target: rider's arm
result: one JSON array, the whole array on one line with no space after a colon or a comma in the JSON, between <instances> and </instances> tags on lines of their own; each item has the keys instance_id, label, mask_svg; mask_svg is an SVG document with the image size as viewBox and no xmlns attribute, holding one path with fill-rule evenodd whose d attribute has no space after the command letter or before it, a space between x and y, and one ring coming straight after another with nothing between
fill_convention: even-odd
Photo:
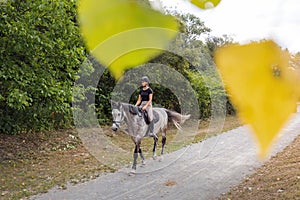
<instances>
[{"instance_id":1,"label":"rider's arm","mask_svg":"<svg viewBox=\"0 0 300 200\"><path fill-rule=\"evenodd\" d=\"M135 105L136 106L140 105L141 101L141 95L139 93L138 99Z\"/></svg>"}]
</instances>

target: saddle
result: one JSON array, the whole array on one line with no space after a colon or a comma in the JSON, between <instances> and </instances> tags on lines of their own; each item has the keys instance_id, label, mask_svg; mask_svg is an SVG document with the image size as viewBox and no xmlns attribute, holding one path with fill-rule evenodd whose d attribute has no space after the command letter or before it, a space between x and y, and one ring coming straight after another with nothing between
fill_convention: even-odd
<instances>
[{"instance_id":1,"label":"saddle","mask_svg":"<svg viewBox=\"0 0 300 200\"><path fill-rule=\"evenodd\" d=\"M134 115L136 115L140 114L142 110L139 108L140 107L130 105L129 108L129 112Z\"/></svg>"},{"instance_id":2,"label":"saddle","mask_svg":"<svg viewBox=\"0 0 300 200\"><path fill-rule=\"evenodd\" d=\"M138 115L139 117L143 117L143 120L144 118L146 124L149 125L150 123L147 111L143 111L142 109L137 106L129 106L129 112L133 114L134 115ZM153 110L154 120L153 118L155 124L156 121L158 121L158 114L154 111Z\"/></svg>"}]
</instances>

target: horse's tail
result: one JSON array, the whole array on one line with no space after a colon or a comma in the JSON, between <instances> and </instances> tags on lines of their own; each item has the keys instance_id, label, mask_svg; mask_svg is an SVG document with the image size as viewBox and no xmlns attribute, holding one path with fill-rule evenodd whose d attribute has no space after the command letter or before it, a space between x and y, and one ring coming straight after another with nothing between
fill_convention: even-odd
<instances>
[{"instance_id":1,"label":"horse's tail","mask_svg":"<svg viewBox=\"0 0 300 200\"><path fill-rule=\"evenodd\" d=\"M176 127L176 128L180 129L182 128L181 125L182 124L188 119L190 118L190 114L188 115L183 115L174 111L168 110L169 109L164 109L168 116L168 119L173 122Z\"/></svg>"}]
</instances>

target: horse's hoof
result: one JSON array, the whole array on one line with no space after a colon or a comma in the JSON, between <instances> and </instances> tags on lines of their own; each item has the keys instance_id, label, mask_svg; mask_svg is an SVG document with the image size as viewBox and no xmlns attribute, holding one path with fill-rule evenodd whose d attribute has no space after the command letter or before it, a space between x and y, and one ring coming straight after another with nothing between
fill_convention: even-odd
<instances>
[{"instance_id":1,"label":"horse's hoof","mask_svg":"<svg viewBox=\"0 0 300 200\"><path fill-rule=\"evenodd\" d=\"M136 174L136 170L132 169L129 173L129 176L134 176Z\"/></svg>"},{"instance_id":2,"label":"horse's hoof","mask_svg":"<svg viewBox=\"0 0 300 200\"><path fill-rule=\"evenodd\" d=\"M146 164L146 163L143 159L142 161L142 166L145 166Z\"/></svg>"},{"instance_id":3,"label":"horse's hoof","mask_svg":"<svg viewBox=\"0 0 300 200\"><path fill-rule=\"evenodd\" d=\"M164 158L162 157L164 156L160 156L159 161L160 162L162 162Z\"/></svg>"},{"instance_id":4,"label":"horse's hoof","mask_svg":"<svg viewBox=\"0 0 300 200\"><path fill-rule=\"evenodd\" d=\"M154 159L152 160L156 160L157 158L157 156L155 154L152 158Z\"/></svg>"}]
</instances>

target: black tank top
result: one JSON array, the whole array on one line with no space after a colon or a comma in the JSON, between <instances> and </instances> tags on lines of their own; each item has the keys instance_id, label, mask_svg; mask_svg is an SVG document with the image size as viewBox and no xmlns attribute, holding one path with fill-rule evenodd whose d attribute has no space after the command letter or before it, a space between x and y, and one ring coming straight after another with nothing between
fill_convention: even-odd
<instances>
[{"instance_id":1,"label":"black tank top","mask_svg":"<svg viewBox=\"0 0 300 200\"><path fill-rule=\"evenodd\" d=\"M153 94L153 92L151 88L149 88L145 90L141 89L139 93L141 96L142 101L149 101L149 95L152 94Z\"/></svg>"}]
</instances>

